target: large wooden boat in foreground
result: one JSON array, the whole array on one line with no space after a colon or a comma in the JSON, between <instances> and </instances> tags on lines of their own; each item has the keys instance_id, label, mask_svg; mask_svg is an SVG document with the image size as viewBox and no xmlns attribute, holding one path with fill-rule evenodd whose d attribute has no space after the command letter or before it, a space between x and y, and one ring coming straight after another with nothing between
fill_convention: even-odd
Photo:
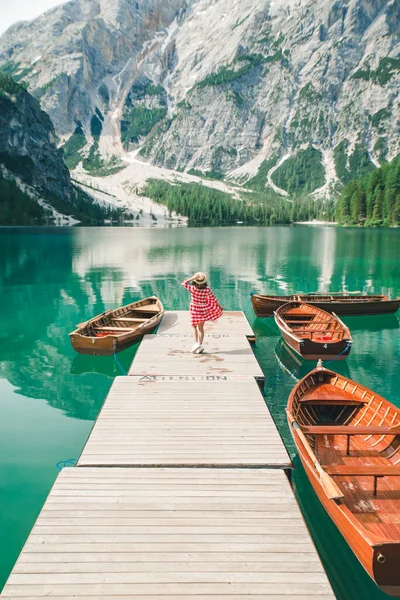
<instances>
[{"instance_id":1,"label":"large wooden boat in foreground","mask_svg":"<svg viewBox=\"0 0 400 600\"><path fill-rule=\"evenodd\" d=\"M289 427L297 447L300 458L311 483L320 500L362 565L383 591L394 597L400 597L400 409L364 386L319 365L298 383L290 394L287 411Z\"/></svg>"},{"instance_id":2,"label":"large wooden boat in foreground","mask_svg":"<svg viewBox=\"0 0 400 600\"><path fill-rule=\"evenodd\" d=\"M72 346L79 354L110 355L125 349L139 341L144 335L152 333L161 321L164 311L161 301L155 297L150 297L114 310L109 310L81 325L69 335Z\"/></svg>"},{"instance_id":3,"label":"large wooden boat in foreground","mask_svg":"<svg viewBox=\"0 0 400 600\"><path fill-rule=\"evenodd\" d=\"M336 315L332 315L314 306L300 302L290 302L280 307L274 314L275 321L286 343L298 354L305 359L312 360L322 359L326 360L335 358L341 360L347 357L351 349L352 339L349 329L344 324Z\"/></svg>"},{"instance_id":4,"label":"large wooden boat in foreground","mask_svg":"<svg viewBox=\"0 0 400 600\"><path fill-rule=\"evenodd\" d=\"M295 301L299 301L311 304L328 312L334 313L341 316L351 316L385 314L394 314L400 307L400 298L389 300L385 295L356 295L348 293L333 293L331 294L318 294L278 296L270 296L254 294L251 298L254 311L257 317L267 317L272 315L279 307L288 302Z\"/></svg>"}]
</instances>

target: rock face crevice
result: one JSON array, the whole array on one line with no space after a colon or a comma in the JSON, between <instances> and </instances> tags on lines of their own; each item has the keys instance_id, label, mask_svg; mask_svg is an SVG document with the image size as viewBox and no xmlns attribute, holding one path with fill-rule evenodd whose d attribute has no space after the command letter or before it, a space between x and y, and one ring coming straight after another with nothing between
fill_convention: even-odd
<instances>
[{"instance_id":1,"label":"rock face crevice","mask_svg":"<svg viewBox=\"0 0 400 600\"><path fill-rule=\"evenodd\" d=\"M33 23L17 24L0 38L0 67L25 80L53 121L60 138L66 138L80 126L84 131L89 144L93 143L91 123L97 108L105 117L98 145L103 156L139 149L142 157L158 165L179 170L195 170L218 178L237 172L254 174L254 166L269 160L273 166L285 156L295 157L311 147L319 152L309 155L322 156L328 182L345 181L350 162L360 173L400 153L400 6L398 0L230 0L75 0L48 12Z\"/></svg>"},{"instance_id":2,"label":"rock face crevice","mask_svg":"<svg viewBox=\"0 0 400 600\"><path fill-rule=\"evenodd\" d=\"M58 200L68 204L71 202L72 188L69 172L64 162L62 150L57 149L55 131L48 115L40 109L39 102L20 86L15 86L10 81L10 86L0 81L0 136L0 164L4 165L7 170L47 198Z\"/></svg>"}]
</instances>

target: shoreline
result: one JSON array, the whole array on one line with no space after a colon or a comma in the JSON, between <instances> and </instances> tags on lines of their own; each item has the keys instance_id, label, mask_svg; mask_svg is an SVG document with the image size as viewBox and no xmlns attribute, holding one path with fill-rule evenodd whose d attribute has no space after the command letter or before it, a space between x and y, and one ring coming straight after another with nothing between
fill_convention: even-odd
<instances>
[{"instance_id":1,"label":"shoreline","mask_svg":"<svg viewBox=\"0 0 400 600\"><path fill-rule=\"evenodd\" d=\"M330 222L318 220L313 220L311 221L294 222L293 224L296 225L314 225L318 226L322 225L329 226L336 226L339 224L336 222Z\"/></svg>"}]
</instances>

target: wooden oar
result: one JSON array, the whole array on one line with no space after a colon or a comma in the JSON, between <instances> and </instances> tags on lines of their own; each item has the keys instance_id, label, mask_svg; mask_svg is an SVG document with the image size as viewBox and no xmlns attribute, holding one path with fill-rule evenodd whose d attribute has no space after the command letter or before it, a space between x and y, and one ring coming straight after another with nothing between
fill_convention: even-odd
<instances>
[{"instance_id":1,"label":"wooden oar","mask_svg":"<svg viewBox=\"0 0 400 600\"><path fill-rule=\"evenodd\" d=\"M288 410L286 409L289 419L294 430L302 442L307 453L312 461L315 468L318 472L321 485L326 495L330 499L337 499L345 497L340 489L328 474L323 469L320 463L309 445L308 441L301 430L300 426L292 417Z\"/></svg>"}]
</instances>

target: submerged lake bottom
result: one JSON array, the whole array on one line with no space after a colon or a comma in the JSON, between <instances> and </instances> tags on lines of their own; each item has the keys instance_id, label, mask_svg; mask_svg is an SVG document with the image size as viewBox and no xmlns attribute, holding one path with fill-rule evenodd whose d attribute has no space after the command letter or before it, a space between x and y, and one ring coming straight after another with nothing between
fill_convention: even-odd
<instances>
[{"instance_id":1,"label":"submerged lake bottom","mask_svg":"<svg viewBox=\"0 0 400 600\"><path fill-rule=\"evenodd\" d=\"M321 226L299 227L252 228L245 227L150 229L126 228L88 228L66 229L1 228L0 233L0 538L0 589L4 584L57 476L61 461L78 458L114 378L128 371L138 346L118 354L118 358L77 355L70 346L68 335L76 325L99 313L156 293L167 310L188 310L188 293L179 285L183 279L200 270L208 273L212 289L226 310L244 310L257 336L254 350L265 376L265 399L295 466L292 481L296 496L338 600L376 600L388 598L369 578L320 504L300 464L286 422L285 410L289 393L297 381L315 366L314 361L303 361L289 354L272 319L256 319L249 302L251 292L275 294L343 290L385 294L392 298L400 295L400 231L348 229ZM368 317L343 317L355 340L348 360L332 363L331 368L367 386L400 407L400 351L399 318L399 314Z\"/></svg>"}]
</instances>

